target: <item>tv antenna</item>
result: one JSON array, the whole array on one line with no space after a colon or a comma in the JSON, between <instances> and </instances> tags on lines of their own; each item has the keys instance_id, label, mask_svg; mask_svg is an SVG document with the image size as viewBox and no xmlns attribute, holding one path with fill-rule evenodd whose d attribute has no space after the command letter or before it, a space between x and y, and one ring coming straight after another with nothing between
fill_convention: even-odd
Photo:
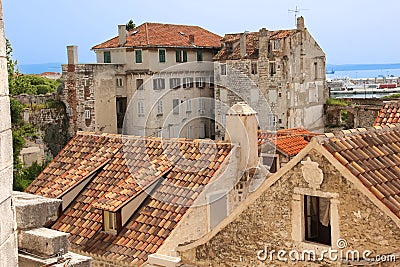
<instances>
[{"instance_id":1,"label":"tv antenna","mask_svg":"<svg viewBox=\"0 0 400 267\"><path fill-rule=\"evenodd\" d=\"M288 9L288 13L294 13L295 19L295 26L297 23L297 14L301 12L302 11L309 10L307 9L299 9L297 5L295 8L296 9Z\"/></svg>"}]
</instances>

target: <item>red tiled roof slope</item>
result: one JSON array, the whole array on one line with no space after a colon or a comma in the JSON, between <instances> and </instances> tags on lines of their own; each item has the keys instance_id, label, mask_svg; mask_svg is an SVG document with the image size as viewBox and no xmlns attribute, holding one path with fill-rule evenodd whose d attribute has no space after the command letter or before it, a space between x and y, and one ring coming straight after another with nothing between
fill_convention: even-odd
<instances>
[{"instance_id":1,"label":"red tiled roof slope","mask_svg":"<svg viewBox=\"0 0 400 267\"><path fill-rule=\"evenodd\" d=\"M59 168L66 172L74 173L75 166L80 166L78 161L87 159L87 154L76 155L73 159L78 162L74 165L63 164L63 160L68 161L71 149L87 151L96 157L101 155L95 151L104 147L104 151L113 150L112 155L108 156L105 164L71 204L56 221L52 228L61 231L70 233L69 239L73 248L77 250L101 256L111 260L127 263L136 266L142 265L146 261L149 254L155 253L164 242L199 195L220 168L230 152L233 145L216 141L176 139L166 140L150 137L122 137L118 135L79 133L69 143L58 156L45 170L27 191L31 193L42 195L48 195L48 190L55 187L53 179L59 179L56 174ZM133 197L142 191L145 186L157 180L160 184L146 199L116 236L102 231L102 209L114 211L122 206ZM70 180L64 179L66 189L75 184ZM96 139L101 144L96 147ZM115 150L115 144L119 144Z\"/></svg>"},{"instance_id":2,"label":"red tiled roof slope","mask_svg":"<svg viewBox=\"0 0 400 267\"><path fill-rule=\"evenodd\" d=\"M216 60L235 60L241 58L240 51L240 37L241 33L237 33L235 34L226 34L222 40L222 42L230 44L237 43L235 47L231 50L225 46L220 50L214 58ZM246 35L246 54L245 58L252 59L257 59L259 55L259 32L247 32ZM270 31L270 40L282 39L295 34L298 30L279 30L275 31Z\"/></svg>"},{"instance_id":3,"label":"red tiled roof slope","mask_svg":"<svg viewBox=\"0 0 400 267\"><path fill-rule=\"evenodd\" d=\"M380 129L365 131L365 130L343 135L338 135L322 141L323 146L356 177L381 201L395 214L400 218L400 127L396 127L390 128L385 126L384 129Z\"/></svg>"},{"instance_id":4,"label":"red tiled roof slope","mask_svg":"<svg viewBox=\"0 0 400 267\"><path fill-rule=\"evenodd\" d=\"M215 48L219 48L221 45L220 41L222 37L198 26L151 23L146 22L128 32L127 41L123 47L192 47ZM116 48L119 47L118 36L106 41L91 48L93 49ZM189 42L189 35L194 35L194 43Z\"/></svg>"},{"instance_id":5,"label":"red tiled roof slope","mask_svg":"<svg viewBox=\"0 0 400 267\"><path fill-rule=\"evenodd\" d=\"M306 147L313 136L317 136L321 134L312 133L305 129L300 127L301 128L293 128L278 130L277 132L261 131L263 130L258 131L258 144L261 145L267 143L267 142L275 146L277 150L286 155L290 157L297 155L302 149Z\"/></svg>"},{"instance_id":6,"label":"red tiled roof slope","mask_svg":"<svg viewBox=\"0 0 400 267\"><path fill-rule=\"evenodd\" d=\"M399 123L400 115L400 101L392 101L385 103L375 121L374 126L386 125Z\"/></svg>"}]
</instances>

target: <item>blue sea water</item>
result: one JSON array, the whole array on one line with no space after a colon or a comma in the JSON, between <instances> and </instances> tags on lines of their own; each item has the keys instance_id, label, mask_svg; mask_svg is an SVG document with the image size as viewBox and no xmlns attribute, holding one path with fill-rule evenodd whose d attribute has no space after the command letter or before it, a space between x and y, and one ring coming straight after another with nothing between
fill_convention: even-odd
<instances>
[{"instance_id":1,"label":"blue sea water","mask_svg":"<svg viewBox=\"0 0 400 267\"><path fill-rule=\"evenodd\" d=\"M375 70L349 70L337 71L336 70L334 74L327 74L327 79L348 78L355 78L353 79L361 78L365 78L386 77L392 76L396 77L400 77L400 69L377 69Z\"/></svg>"}]
</instances>

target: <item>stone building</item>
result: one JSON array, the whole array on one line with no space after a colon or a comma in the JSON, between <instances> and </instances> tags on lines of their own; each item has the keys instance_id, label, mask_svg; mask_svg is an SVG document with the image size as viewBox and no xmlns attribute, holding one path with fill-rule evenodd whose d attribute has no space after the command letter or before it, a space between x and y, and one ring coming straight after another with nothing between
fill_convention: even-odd
<instances>
[{"instance_id":1,"label":"stone building","mask_svg":"<svg viewBox=\"0 0 400 267\"><path fill-rule=\"evenodd\" d=\"M154 23L145 23L128 32L123 24L118 26L118 36L93 47L97 60L96 64L78 64L77 47L73 46L67 47L68 53L68 64L62 66L62 77L64 84L62 92L62 99L66 106L70 118L71 134L81 130L86 131L98 131L112 133L121 133L137 135L173 137L202 138L214 136L214 119L212 101L214 95L213 82L213 68L212 59L219 49L221 37L197 26L178 25ZM125 113L129 121L124 122Z\"/></svg>"},{"instance_id":2,"label":"stone building","mask_svg":"<svg viewBox=\"0 0 400 267\"><path fill-rule=\"evenodd\" d=\"M224 117L227 109L239 101L247 101L259 114L260 124L262 130L302 127L314 132L323 132L324 126L324 112L323 108L328 95L325 84L325 54L305 26L303 17L298 17L297 22L297 29L271 31L264 28L257 32L246 32L238 34L226 34L222 40L222 48L213 59L220 64L215 64L214 74L216 87L215 91L216 105L216 121L221 122L216 127L216 137L220 139L224 137Z\"/></svg>"},{"instance_id":3,"label":"stone building","mask_svg":"<svg viewBox=\"0 0 400 267\"><path fill-rule=\"evenodd\" d=\"M196 266L332 266L353 265L398 266L400 237L400 157L398 143L400 139L400 127L391 125L367 129L345 130L337 134L330 133L320 137L313 138L309 145L283 167L270 177L231 214L209 233L197 241L177 247L183 263Z\"/></svg>"},{"instance_id":4,"label":"stone building","mask_svg":"<svg viewBox=\"0 0 400 267\"><path fill-rule=\"evenodd\" d=\"M9 92L8 87L7 69L6 48L4 32L4 25L2 7L2 1L0 0L0 65L2 66L0 70L0 112L2 115L0 119L0 203L0 266L9 267L14 267L18 265L17 258L17 242L15 216L15 211L11 196L12 191L13 177L12 141L11 124Z\"/></svg>"},{"instance_id":5,"label":"stone building","mask_svg":"<svg viewBox=\"0 0 400 267\"><path fill-rule=\"evenodd\" d=\"M94 259L94 266L141 266L147 262L161 266L169 266L177 260L175 249L178 245L198 239L209 232L248 196L251 187L255 187L253 180L259 180L266 176L268 172L259 162L257 146L258 142L256 113L246 103L235 104L227 116L228 142L198 139L192 140L182 138L170 139L150 137L126 136L106 133L100 134L79 132L28 188L27 192L52 198L61 199L62 203L59 214L51 228L68 233L72 251L90 256Z\"/></svg>"}]
</instances>

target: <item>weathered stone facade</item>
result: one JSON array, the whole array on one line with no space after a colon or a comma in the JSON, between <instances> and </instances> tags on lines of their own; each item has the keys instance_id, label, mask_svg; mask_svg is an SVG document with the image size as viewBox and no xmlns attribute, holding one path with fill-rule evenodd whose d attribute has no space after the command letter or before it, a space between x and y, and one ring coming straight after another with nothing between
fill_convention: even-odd
<instances>
[{"instance_id":1,"label":"weathered stone facade","mask_svg":"<svg viewBox=\"0 0 400 267\"><path fill-rule=\"evenodd\" d=\"M244 50L239 57L235 56L217 56L218 63L215 69L215 83L220 86L215 91L216 100L221 101L223 105L217 105L216 120L224 124L224 110L220 110L222 106L231 106L239 101L246 101L259 113L260 125L266 129L274 129L291 128L303 126L309 130L322 132L324 124L323 118L324 114L323 107L328 95L325 83L325 54L304 26L303 18L299 18L297 30L290 30L286 32L294 31L284 37L270 37L273 33L264 28L257 33L243 33L235 43L229 44L231 37L227 37L225 47L233 46L233 52L238 44ZM224 130L217 125L217 137L221 139L224 135ZM229 91L221 95L221 90ZM248 47L252 47L251 55ZM238 73L243 74L238 79ZM244 38L248 41L240 41ZM266 103L270 106L265 108ZM250 81L245 81L247 77Z\"/></svg>"},{"instance_id":2,"label":"weathered stone facade","mask_svg":"<svg viewBox=\"0 0 400 267\"><path fill-rule=\"evenodd\" d=\"M0 267L13 267L18 266L17 255L16 235L15 212L11 197L13 178L12 140L11 125L9 94L8 86L7 69L6 49L4 31L4 25L2 7L2 1L0 0L0 114L1 112L0 122L0 205Z\"/></svg>"},{"instance_id":3,"label":"weathered stone facade","mask_svg":"<svg viewBox=\"0 0 400 267\"><path fill-rule=\"evenodd\" d=\"M337 199L331 202L331 218L335 218L335 209L338 217L332 223L332 234L347 241L347 247L342 251L353 250L363 251L368 250L372 251L372 255L384 255L397 252L400 241L400 227L395 221L379 208L354 184L338 170L342 167L335 166L319 151L312 149L306 153L301 152L295 159L273 176L269 177L263 185L233 213L231 217L221 223L214 232L196 242L179 248L183 263L199 266L325 266L338 266L340 261L319 260L311 262L304 261L288 262L278 261L276 257L278 249L288 251L295 250L299 252L304 249L315 249L327 248L327 246L314 245L298 240L297 236L303 227L294 223L299 220L296 216L300 210L296 211L296 201L301 201L296 196L300 190L320 192ZM308 190L309 186L303 177L302 168L302 162L308 157L318 163L324 178L320 189ZM275 250L274 261L270 261L269 253L264 261L257 258L259 251L264 251L266 246L269 252ZM332 248L336 248L336 240L332 239ZM396 266L388 262L386 266Z\"/></svg>"}]
</instances>

